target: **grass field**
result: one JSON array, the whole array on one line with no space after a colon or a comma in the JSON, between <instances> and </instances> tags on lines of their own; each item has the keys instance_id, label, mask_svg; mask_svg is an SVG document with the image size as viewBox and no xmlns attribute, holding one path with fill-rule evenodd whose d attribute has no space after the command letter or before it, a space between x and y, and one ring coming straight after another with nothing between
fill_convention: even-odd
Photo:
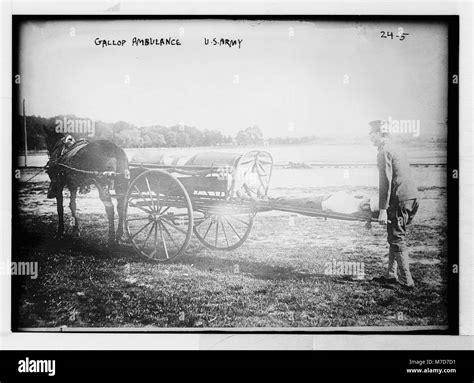
<instances>
[{"instance_id":1,"label":"grass field","mask_svg":"<svg viewBox=\"0 0 474 383\"><path fill-rule=\"evenodd\" d=\"M78 210L82 225L80 238L67 237L59 242L52 239L56 226L55 201L45 199L46 182L22 183L19 192L20 223L17 229L21 237L16 260L39 262L39 275L37 279L16 275L18 290L17 312L20 327L109 327L208 328L289 328L368 326L447 326L446 266L447 262L446 229L446 196L444 188L426 188L420 191L420 210L409 232L411 251L411 269L417 287L412 293L386 287L369 280L384 271L388 254L384 227L378 225L366 230L363 223L328 220L275 212L258 214L251 236L242 247L230 252L207 250L194 237L186 254L170 264L153 264L139 258L127 243L112 250L106 248L107 227L102 205L93 192L78 199ZM357 262L364 265L364 275L361 279L340 275L326 275L327 263L336 261ZM341 189L326 187L317 189L292 190L277 190L278 194L308 195L324 193ZM361 192L375 192L371 187Z\"/></svg>"}]
</instances>

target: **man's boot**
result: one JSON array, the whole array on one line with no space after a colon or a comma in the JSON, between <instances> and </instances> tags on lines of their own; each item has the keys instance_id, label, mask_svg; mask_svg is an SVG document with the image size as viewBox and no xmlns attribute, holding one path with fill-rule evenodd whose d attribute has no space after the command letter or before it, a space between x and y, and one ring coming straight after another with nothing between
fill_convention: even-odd
<instances>
[{"instance_id":1,"label":"man's boot","mask_svg":"<svg viewBox=\"0 0 474 383\"><path fill-rule=\"evenodd\" d=\"M397 276L396 272L397 268L397 263L395 259L395 252L391 247L389 251L389 256L388 265L387 269L383 276L378 276L380 277L373 278L373 281L385 284L395 284L399 281L397 281Z\"/></svg>"},{"instance_id":2,"label":"man's boot","mask_svg":"<svg viewBox=\"0 0 474 383\"><path fill-rule=\"evenodd\" d=\"M411 275L409 267L409 253L407 249L403 251L399 251L395 253L395 259L398 265L398 280L400 284L404 287L411 290L414 286L414 282Z\"/></svg>"},{"instance_id":3,"label":"man's boot","mask_svg":"<svg viewBox=\"0 0 474 383\"><path fill-rule=\"evenodd\" d=\"M396 281L397 279L397 267L396 254L395 256L396 251L390 247L389 252L389 257L388 266L386 272L384 276L387 280L392 281Z\"/></svg>"}]
</instances>

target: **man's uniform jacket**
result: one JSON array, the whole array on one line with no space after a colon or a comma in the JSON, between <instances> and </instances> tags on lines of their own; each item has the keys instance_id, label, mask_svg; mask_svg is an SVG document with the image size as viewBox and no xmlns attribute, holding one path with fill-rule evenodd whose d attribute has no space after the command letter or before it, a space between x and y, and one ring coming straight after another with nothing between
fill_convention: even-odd
<instances>
[{"instance_id":1,"label":"man's uniform jacket","mask_svg":"<svg viewBox=\"0 0 474 383\"><path fill-rule=\"evenodd\" d=\"M379 147L377 158L377 162L379 171L379 209L386 209L390 206L394 206L400 202L418 198L418 191L413 181L411 173L410 165L404 152L395 145L390 142L384 141Z\"/></svg>"}]
</instances>

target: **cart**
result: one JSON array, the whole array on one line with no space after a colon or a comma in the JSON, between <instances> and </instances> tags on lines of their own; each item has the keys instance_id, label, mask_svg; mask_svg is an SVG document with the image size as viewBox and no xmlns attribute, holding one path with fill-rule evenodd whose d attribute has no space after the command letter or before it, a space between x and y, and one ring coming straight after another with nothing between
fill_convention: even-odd
<instances>
[{"instance_id":1,"label":"cart","mask_svg":"<svg viewBox=\"0 0 474 383\"><path fill-rule=\"evenodd\" d=\"M154 161L143 163L134 162L130 164L131 181L127 192L124 216L126 233L129 241L140 256L155 262L168 262L182 255L186 250L193 234L205 246L214 250L232 250L241 246L249 236L257 213L274 210L290 212L310 216L356 221L372 221L371 217L333 213L318 209L276 204L267 198L268 189L273 167L273 160L271 154L265 151L256 150L241 154L213 152L199 153L183 162L179 157L167 161L161 157Z\"/></svg>"}]
</instances>

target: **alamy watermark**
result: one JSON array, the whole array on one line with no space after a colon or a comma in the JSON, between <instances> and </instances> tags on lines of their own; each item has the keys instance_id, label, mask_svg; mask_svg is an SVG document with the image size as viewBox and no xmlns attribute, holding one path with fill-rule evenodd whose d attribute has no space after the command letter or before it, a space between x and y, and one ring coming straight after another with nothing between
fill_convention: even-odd
<instances>
[{"instance_id":1,"label":"alamy watermark","mask_svg":"<svg viewBox=\"0 0 474 383\"><path fill-rule=\"evenodd\" d=\"M364 262L346 261L340 261L332 260L334 261L329 261L325 263L324 268L324 275L343 276L351 276L357 279L365 279L365 266Z\"/></svg>"},{"instance_id":2,"label":"alamy watermark","mask_svg":"<svg viewBox=\"0 0 474 383\"><path fill-rule=\"evenodd\" d=\"M385 133L394 134L410 134L414 137L419 137L420 135L421 124L420 120L402 120L394 119L389 115L388 119L383 121L381 127L381 131Z\"/></svg>"},{"instance_id":3,"label":"alamy watermark","mask_svg":"<svg viewBox=\"0 0 474 383\"><path fill-rule=\"evenodd\" d=\"M44 373L50 376L55 376L56 368L55 360L41 360L29 359L27 356L26 358L18 361L18 373Z\"/></svg>"},{"instance_id":4,"label":"alamy watermark","mask_svg":"<svg viewBox=\"0 0 474 383\"><path fill-rule=\"evenodd\" d=\"M90 119L85 119L69 118L65 117L62 119L56 119L55 124L55 129L56 133L61 133L66 134L64 133L75 134L87 134L89 138L95 136L95 122Z\"/></svg>"},{"instance_id":5,"label":"alamy watermark","mask_svg":"<svg viewBox=\"0 0 474 383\"><path fill-rule=\"evenodd\" d=\"M0 261L0 276L6 275L9 276L30 276L31 279L37 279L38 275L38 262L10 262Z\"/></svg>"}]
</instances>

